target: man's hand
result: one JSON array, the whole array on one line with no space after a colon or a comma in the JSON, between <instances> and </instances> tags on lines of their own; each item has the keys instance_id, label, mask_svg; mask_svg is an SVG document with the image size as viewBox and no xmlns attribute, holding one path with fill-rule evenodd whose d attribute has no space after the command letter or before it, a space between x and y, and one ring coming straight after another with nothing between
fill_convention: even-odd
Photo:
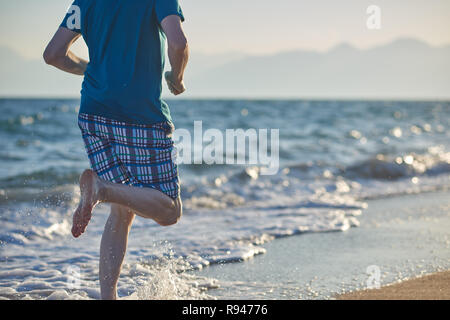
<instances>
[{"instance_id":1,"label":"man's hand","mask_svg":"<svg viewBox=\"0 0 450 320\"><path fill-rule=\"evenodd\" d=\"M182 81L178 80L173 76L173 72L171 71L169 71L165 73L165 78L169 89L175 96L180 94L186 91L186 90L183 79Z\"/></svg>"},{"instance_id":2,"label":"man's hand","mask_svg":"<svg viewBox=\"0 0 450 320\"><path fill-rule=\"evenodd\" d=\"M168 46L168 54L172 71L165 73L165 78L170 90L174 95L178 95L184 92L186 89L183 82L184 73L189 57L189 53L187 40L182 28L180 16L175 15L170 15L163 19L161 23L161 27L167 38Z\"/></svg>"}]
</instances>

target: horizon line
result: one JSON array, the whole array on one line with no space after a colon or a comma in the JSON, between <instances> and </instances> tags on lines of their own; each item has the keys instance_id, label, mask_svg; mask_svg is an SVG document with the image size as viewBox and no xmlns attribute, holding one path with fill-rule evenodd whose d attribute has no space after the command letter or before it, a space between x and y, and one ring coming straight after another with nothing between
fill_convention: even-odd
<instances>
[{"instance_id":1,"label":"horizon line","mask_svg":"<svg viewBox=\"0 0 450 320\"><path fill-rule=\"evenodd\" d=\"M221 96L215 97L208 97L204 96L190 97L189 96L184 98L163 97L163 100L172 101L205 101L209 100L222 101L250 101L248 100L257 101L363 101L402 102L450 102L450 96L446 97L420 97L416 98L412 97L294 97L296 96L288 97L244 97L246 96L226 97ZM6 96L0 95L0 100L80 100L80 96L35 96L31 95L15 96Z\"/></svg>"}]
</instances>

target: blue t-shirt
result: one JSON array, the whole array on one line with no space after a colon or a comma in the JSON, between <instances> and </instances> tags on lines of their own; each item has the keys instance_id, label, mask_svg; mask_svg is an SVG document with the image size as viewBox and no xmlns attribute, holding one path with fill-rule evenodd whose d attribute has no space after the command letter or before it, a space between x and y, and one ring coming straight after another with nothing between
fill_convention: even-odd
<instances>
[{"instance_id":1,"label":"blue t-shirt","mask_svg":"<svg viewBox=\"0 0 450 320\"><path fill-rule=\"evenodd\" d=\"M163 19L170 15L177 15L184 21L183 13L177 0L75 0L69 9L61 25L75 32L81 33L89 49L89 62L84 77L81 93L80 112L102 116L121 121L139 124L152 124L171 120L170 112L167 104L161 99L162 81L165 59L165 36L161 29L160 24Z\"/></svg>"}]
</instances>

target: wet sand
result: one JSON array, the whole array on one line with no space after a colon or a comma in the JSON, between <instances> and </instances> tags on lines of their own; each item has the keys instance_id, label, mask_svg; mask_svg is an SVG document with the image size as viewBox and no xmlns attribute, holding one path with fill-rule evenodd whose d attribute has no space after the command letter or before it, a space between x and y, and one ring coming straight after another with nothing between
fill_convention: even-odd
<instances>
[{"instance_id":1,"label":"wet sand","mask_svg":"<svg viewBox=\"0 0 450 320\"><path fill-rule=\"evenodd\" d=\"M450 300L450 271L445 271L416 278L385 286L378 289L364 290L352 292L338 296L337 299L342 300Z\"/></svg>"},{"instance_id":2,"label":"wet sand","mask_svg":"<svg viewBox=\"0 0 450 320\"><path fill-rule=\"evenodd\" d=\"M220 289L207 291L218 299L335 299L339 296L350 298L352 294L366 289L368 277L367 268L374 265L380 268L380 280L385 300L390 297L412 299L450 298L450 273L442 271L450 270L450 240L448 232L450 225L450 200L448 191L439 192L405 195L368 201L368 207L359 218L361 226L347 231L323 234L313 233L277 239L263 245L267 252L243 263L216 265L196 271L195 274L219 280ZM433 275L411 281L417 276ZM398 281L402 281L399 288Z\"/></svg>"}]
</instances>

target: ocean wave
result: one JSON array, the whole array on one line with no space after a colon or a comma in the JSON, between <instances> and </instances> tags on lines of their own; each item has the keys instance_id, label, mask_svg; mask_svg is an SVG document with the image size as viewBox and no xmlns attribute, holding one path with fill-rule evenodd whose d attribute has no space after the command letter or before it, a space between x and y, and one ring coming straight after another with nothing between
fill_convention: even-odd
<instances>
[{"instance_id":1,"label":"ocean wave","mask_svg":"<svg viewBox=\"0 0 450 320\"><path fill-rule=\"evenodd\" d=\"M388 180L427 175L436 175L446 173L450 173L450 152L438 152L434 153L422 154L411 153L394 157L380 154L373 158L345 168L342 173L351 178L362 178Z\"/></svg>"},{"instance_id":2,"label":"ocean wave","mask_svg":"<svg viewBox=\"0 0 450 320\"><path fill-rule=\"evenodd\" d=\"M7 205L25 203L32 203L36 205L49 206L57 206L62 207L70 205L76 200L76 194L79 193L77 185L71 184L60 185L60 186L45 188L38 187L36 188L28 187L20 188L0 189L0 205Z\"/></svg>"},{"instance_id":3,"label":"ocean wave","mask_svg":"<svg viewBox=\"0 0 450 320\"><path fill-rule=\"evenodd\" d=\"M320 204L319 198L312 199L311 196L320 194L322 198L328 197L332 206L336 206L344 197L348 202L348 198L358 199L366 187L373 181L383 181L388 184L398 180L406 180L399 183L396 193L410 193L412 184L415 190L426 191L432 189L434 179L437 190L442 189L442 181L436 177L450 173L450 152L446 152L442 146L429 147L427 153L420 153L412 152L401 155L387 155L379 154L369 159L347 166L331 165L323 161L292 164L280 169L276 175L266 176L261 174L263 168L255 166L246 167L213 177L194 184L182 185L185 207L191 209L205 208L214 209L260 204L264 207L271 201L278 198L290 203L294 198L296 202L310 202L312 207ZM428 177L426 185L422 183L425 177ZM385 192L382 196L390 196Z\"/></svg>"},{"instance_id":4,"label":"ocean wave","mask_svg":"<svg viewBox=\"0 0 450 320\"><path fill-rule=\"evenodd\" d=\"M4 189L39 188L43 189L44 188L76 183L78 180L81 172L72 168L62 167L49 167L49 168L30 171L8 176L0 179L0 188Z\"/></svg>"}]
</instances>

